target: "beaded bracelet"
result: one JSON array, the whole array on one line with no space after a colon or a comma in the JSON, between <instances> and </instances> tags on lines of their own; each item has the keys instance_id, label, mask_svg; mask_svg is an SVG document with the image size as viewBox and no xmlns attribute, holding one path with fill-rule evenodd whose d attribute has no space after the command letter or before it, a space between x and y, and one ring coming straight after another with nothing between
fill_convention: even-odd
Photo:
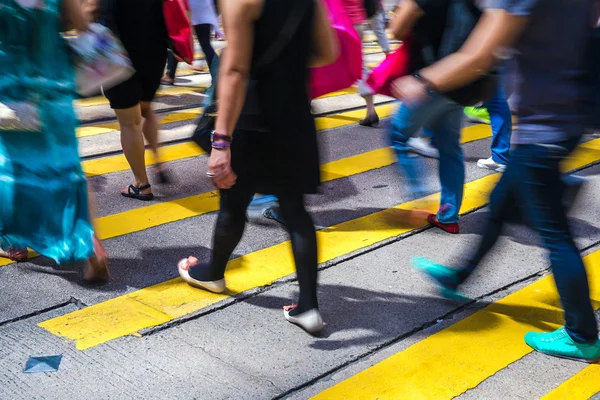
<instances>
[{"instance_id":1,"label":"beaded bracelet","mask_svg":"<svg viewBox=\"0 0 600 400\"><path fill-rule=\"evenodd\" d=\"M212 148L216 150L224 150L230 147L231 145L231 143L223 141L219 141L217 142L213 142L212 144Z\"/></svg>"},{"instance_id":2,"label":"beaded bracelet","mask_svg":"<svg viewBox=\"0 0 600 400\"><path fill-rule=\"evenodd\" d=\"M218 150L223 150L228 148L231 146L232 138L231 136L223 134L218 133L214 131L212 131L211 136L212 148Z\"/></svg>"}]
</instances>

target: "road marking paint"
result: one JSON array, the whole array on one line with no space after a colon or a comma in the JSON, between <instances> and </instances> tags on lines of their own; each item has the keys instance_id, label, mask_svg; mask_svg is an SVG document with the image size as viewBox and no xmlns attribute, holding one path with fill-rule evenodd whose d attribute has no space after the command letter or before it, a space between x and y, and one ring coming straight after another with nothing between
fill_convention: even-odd
<instances>
[{"instance_id":1,"label":"road marking paint","mask_svg":"<svg viewBox=\"0 0 600 400\"><path fill-rule=\"evenodd\" d=\"M577 374L562 384L554 390L541 398L541 400L562 400L566 399L573 400L587 400L600 392L600 364L594 364L585 368Z\"/></svg>"},{"instance_id":2,"label":"road marking paint","mask_svg":"<svg viewBox=\"0 0 600 400\"><path fill-rule=\"evenodd\" d=\"M129 165L123 154L82 161L82 166L85 173L89 176L94 176L129 170ZM346 112L323 117L319 117L315 119L317 130L330 129L350 125L359 121L364 115L364 109ZM191 142L177 144L161 147L161 156L163 162L169 162L198 156L206 153L203 150ZM190 120L196 117L200 113L200 109L172 114L164 118L165 123L177 122L184 120ZM379 114L382 118L390 116L395 108L394 104L387 104L376 107ZM146 149L146 159L148 165L154 165L155 161L152 152ZM180 117L176 114L181 114L184 116Z\"/></svg>"},{"instance_id":3,"label":"road marking paint","mask_svg":"<svg viewBox=\"0 0 600 400\"><path fill-rule=\"evenodd\" d=\"M120 130L118 122L115 121L106 123L79 127L76 131L76 137L81 138L109 133ZM201 108L195 108L191 109L174 111L165 115L166 114L158 114L159 122L162 125L169 123L180 122L192 120L198 116L201 112ZM318 98L319 99L353 94L357 93L357 87L351 87L346 89L331 93ZM183 88L177 88L181 91L175 91L180 94L189 93L197 89ZM93 102L99 103L101 99L97 99ZM201 102L199 99L199 105Z\"/></svg>"},{"instance_id":4,"label":"road marking paint","mask_svg":"<svg viewBox=\"0 0 600 400\"><path fill-rule=\"evenodd\" d=\"M180 279L174 279L42 322L38 325L54 334L75 342L77 349L84 350L120 337L134 334L140 331L192 313L226 298L228 295L218 295L191 288ZM417 218L410 227L399 222L406 220L407 213L413 210L427 210L434 213L439 199L439 193L317 231L319 246L319 264L428 225L424 218ZM229 294L233 295L254 288L267 285L294 272L289 240L270 247L247 254L231 261L228 267L227 278ZM500 174L493 174L466 184L461 214L485 206L491 191L499 179ZM569 169L582 167L589 163L586 151L579 150L565 165ZM600 138L582 145L587 150L600 151ZM120 229L114 226L117 222L122 223L120 217L104 229ZM137 217L135 227L149 219ZM155 212L151 218L161 218L161 213ZM183 206L178 212L188 213ZM328 174L336 174L330 170Z\"/></svg>"},{"instance_id":5,"label":"road marking paint","mask_svg":"<svg viewBox=\"0 0 600 400\"><path fill-rule=\"evenodd\" d=\"M505 367L533 351L522 339L527 331L547 331L555 329L564 323L562 313L552 276L547 276L494 303L449 327L422 340L404 350L313 397L315 400L338 399L415 399L451 399L476 386ZM600 250L584 258L593 290L591 294L595 307L600 307Z\"/></svg>"},{"instance_id":6,"label":"road marking paint","mask_svg":"<svg viewBox=\"0 0 600 400\"><path fill-rule=\"evenodd\" d=\"M209 213L217 210L218 203L215 199L216 192L209 192L172 201L139 208L118 214L102 217L96 220L98 227L98 234L101 239L107 239L120 236L183 219ZM382 148L324 164L321 167L322 174L321 179L325 182L343 178L391 165L396 160L388 148ZM464 144L492 136L488 125L482 125L473 126L463 129L461 140ZM197 151L196 146L188 143L169 147L169 151L181 156ZM8 259L0 258L0 266L8 265L14 263ZM29 257L33 258L39 255L30 251ZM189 213L184 210L193 211Z\"/></svg>"}]
</instances>

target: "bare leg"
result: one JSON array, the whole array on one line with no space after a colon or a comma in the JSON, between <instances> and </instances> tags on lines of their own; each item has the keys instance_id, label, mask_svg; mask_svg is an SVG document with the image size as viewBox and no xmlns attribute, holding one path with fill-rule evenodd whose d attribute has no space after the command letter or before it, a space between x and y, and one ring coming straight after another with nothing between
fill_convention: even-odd
<instances>
[{"instance_id":1,"label":"bare leg","mask_svg":"<svg viewBox=\"0 0 600 400\"><path fill-rule=\"evenodd\" d=\"M143 135L148 143L151 149L154 154L155 163L159 164L160 160L158 152L159 136L159 124L157 120L156 116L151 106L151 102L141 102L141 114L144 119L142 129Z\"/></svg>"},{"instance_id":2,"label":"bare leg","mask_svg":"<svg viewBox=\"0 0 600 400\"><path fill-rule=\"evenodd\" d=\"M97 237L97 228L94 217L96 214L95 197L92 192L88 190L88 198L90 218L94 227L94 231L95 235L94 240L94 254L87 262L84 268L84 280L90 282L102 282L107 281L109 274L107 258L103 247L100 241Z\"/></svg>"},{"instance_id":3,"label":"bare leg","mask_svg":"<svg viewBox=\"0 0 600 400\"><path fill-rule=\"evenodd\" d=\"M128 109L119 110L115 110L121 129L121 143L126 158L133 172L135 181L134 186L138 187L148 185L149 181L147 176L145 162L145 149L143 137L141 119L142 118L140 104ZM153 192L149 188L141 191L142 194L149 194ZM122 192L127 193L127 187Z\"/></svg>"}]
</instances>

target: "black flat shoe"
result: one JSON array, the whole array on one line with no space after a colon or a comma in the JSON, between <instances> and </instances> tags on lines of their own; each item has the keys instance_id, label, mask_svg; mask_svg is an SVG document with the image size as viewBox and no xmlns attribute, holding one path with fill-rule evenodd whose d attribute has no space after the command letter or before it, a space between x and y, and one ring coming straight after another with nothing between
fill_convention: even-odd
<instances>
[{"instance_id":1,"label":"black flat shoe","mask_svg":"<svg viewBox=\"0 0 600 400\"><path fill-rule=\"evenodd\" d=\"M359 121L359 123L361 126L378 128L380 120L377 114L373 116L368 116L364 119Z\"/></svg>"}]
</instances>

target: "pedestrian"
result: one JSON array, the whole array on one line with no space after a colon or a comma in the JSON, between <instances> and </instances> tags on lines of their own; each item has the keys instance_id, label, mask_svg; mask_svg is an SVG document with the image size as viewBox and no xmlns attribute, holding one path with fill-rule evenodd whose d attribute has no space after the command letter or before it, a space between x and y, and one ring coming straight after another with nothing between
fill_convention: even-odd
<instances>
[{"instance_id":1,"label":"pedestrian","mask_svg":"<svg viewBox=\"0 0 600 400\"><path fill-rule=\"evenodd\" d=\"M167 35L162 0L104 0L100 15L100 21L114 32L121 40L130 57L136 73L128 80L104 92L110 103L110 107L114 110L120 126L121 142L124 154L134 175L134 182L120 192L122 196L145 201L151 201L154 197L146 169L144 137L148 143L155 159L154 172L157 181L164 183L169 182L169 176L164 166L160 163L159 146L159 124L152 107L152 102L159 87L167 56Z\"/></svg>"},{"instance_id":2,"label":"pedestrian","mask_svg":"<svg viewBox=\"0 0 600 400\"><path fill-rule=\"evenodd\" d=\"M492 131L491 156L488 158L478 160L477 165L479 168L492 170L496 172L503 172L507 164L510 148L510 139L512 131L512 117L510 108L507 99L506 90L508 78L506 65L500 71L501 77L498 86L492 98L485 101L481 107L465 107L465 114L471 122L480 122L490 124Z\"/></svg>"},{"instance_id":3,"label":"pedestrian","mask_svg":"<svg viewBox=\"0 0 600 400\"><path fill-rule=\"evenodd\" d=\"M427 136L432 135L437 147L439 159L439 174L441 186L441 200L438 212L427 217L430 223L450 233L459 233L459 211L462 203L465 174L464 160L460 142L463 107L449 97L438 92L423 101L412 104L405 102L400 106L393 119L390 134L390 141L405 175L409 191L417 198L428 194L428 190L423 185L422 171L427 169L419 157L412 157L410 141L423 127ZM410 30L412 41L410 52L410 71L417 71L431 63L425 54L438 54L446 28L449 0L404 0L391 23L391 30L395 37L402 40Z\"/></svg>"},{"instance_id":4,"label":"pedestrian","mask_svg":"<svg viewBox=\"0 0 600 400\"><path fill-rule=\"evenodd\" d=\"M458 297L458 287L468 279L496 242L515 203L522 204L529 224L540 236L543 246L548 250L551 267L564 310L565 326L551 333L526 333L525 342L534 349L549 355L589 362L600 361L600 343L596 318L590 298L585 267L570 231L563 201L565 185L561 183L560 164L576 146L584 132L587 120L584 104L587 96L587 50L591 35L592 0L546 0L542 3L537 0L499 0L490 4L468 41L458 52L420 71L421 80L411 77L401 78L396 84L399 97L408 102L428 97L427 92L447 91L475 79L497 62L507 49L514 46L518 77L516 109L518 122L512 136L512 149L505 172L491 195L488 216L481 240L469 257L455 269L417 258L414 264L434 280L445 296ZM562 28L556 31L557 20Z\"/></svg>"},{"instance_id":5,"label":"pedestrian","mask_svg":"<svg viewBox=\"0 0 600 400\"><path fill-rule=\"evenodd\" d=\"M284 316L290 322L298 325L310 333L317 333L323 329L323 323L317 300L317 279L318 271L316 234L312 219L304 205L305 194L317 192L320 172L315 122L311 112L309 92L309 68L333 63L337 58L337 43L322 0L223 0L221 4L225 30L229 43L227 51L220 63L218 92L219 112L217 117L207 175L220 190L220 209L214 234L212 254L209 262L201 264L192 256L178 263L179 275L192 286L219 293L226 291L224 275L227 262L241 239L246 222L246 210L255 193L274 194L278 197L286 228L290 234L300 290L299 303L284 308Z\"/></svg>"},{"instance_id":6,"label":"pedestrian","mask_svg":"<svg viewBox=\"0 0 600 400\"><path fill-rule=\"evenodd\" d=\"M80 31L87 29L91 15L83 13L79 0L48 1L38 0L5 0L0 8L0 20L3 26L0 32L0 51L3 61L0 77L0 113L16 113L16 126L8 114L0 118L0 234L0 242L7 250L1 254L20 261L26 259L28 247L60 264L86 260L84 279L88 281L105 281L108 277L107 262L103 247L95 235L90 214L86 177L81 167L75 130L77 123L73 102L76 93L73 60L67 44L60 32L74 29Z\"/></svg>"},{"instance_id":7,"label":"pedestrian","mask_svg":"<svg viewBox=\"0 0 600 400\"><path fill-rule=\"evenodd\" d=\"M359 121L359 125L370 127L377 127L379 123L379 117L375 108L374 97L374 93L368 85L366 85L364 81L370 72L370 69L363 60L363 81L359 82L359 94L362 96L366 103L366 116L363 120ZM385 14L383 3L381 0L377 0L377 12L368 21L372 31L373 31L382 50L386 57L390 51L390 46L386 31ZM358 27L356 28L363 40L365 25L363 22L362 27Z\"/></svg>"},{"instance_id":8,"label":"pedestrian","mask_svg":"<svg viewBox=\"0 0 600 400\"><path fill-rule=\"evenodd\" d=\"M214 8L214 0L189 0L189 7L191 14L191 21L198 41L204 54L207 65L210 71L212 68L216 53L211 43L211 32L213 28L218 33L220 29L216 12ZM178 62L173 52L169 52L166 74L162 79L162 83L173 85L175 81L175 78Z\"/></svg>"}]
</instances>

